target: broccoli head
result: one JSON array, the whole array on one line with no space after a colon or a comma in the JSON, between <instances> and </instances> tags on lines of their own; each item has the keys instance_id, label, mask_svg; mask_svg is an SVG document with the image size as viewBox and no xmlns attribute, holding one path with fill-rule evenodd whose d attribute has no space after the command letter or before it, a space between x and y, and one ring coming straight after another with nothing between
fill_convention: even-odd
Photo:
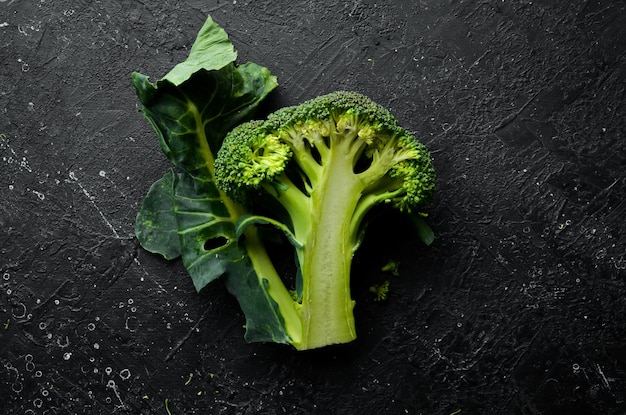
<instances>
[{"instance_id":1,"label":"broccoli head","mask_svg":"<svg viewBox=\"0 0 626 415\"><path fill-rule=\"evenodd\" d=\"M366 216L376 205L387 204L405 213L416 213L432 199L435 189L435 172L428 149L409 132L401 127L389 111L362 95L354 92L339 91L312 99L300 105L281 109L272 114L264 121L251 121L238 126L227 135L215 161L215 179L218 186L237 201L265 200L277 216L255 217L251 222L272 224L284 230L296 250L299 269L293 305L280 304L281 310L290 308L300 323L293 325L299 332L290 334L297 349L307 349L348 342L356 338L353 311L354 304L350 292L350 274L352 258L361 241ZM285 295L276 302L285 301Z\"/></svg>"}]
</instances>

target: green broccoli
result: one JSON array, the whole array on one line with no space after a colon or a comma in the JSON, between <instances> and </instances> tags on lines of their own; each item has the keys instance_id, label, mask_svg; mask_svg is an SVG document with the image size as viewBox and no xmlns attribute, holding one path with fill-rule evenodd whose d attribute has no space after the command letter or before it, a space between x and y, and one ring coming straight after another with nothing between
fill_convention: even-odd
<instances>
[{"instance_id":1,"label":"green broccoli","mask_svg":"<svg viewBox=\"0 0 626 415\"><path fill-rule=\"evenodd\" d=\"M286 320L291 322L289 332L292 345L301 350L348 342L356 338L353 310L355 304L350 293L350 275L352 259L362 240L366 214L377 205L388 204L405 213L415 213L432 199L435 188L435 172L427 148L410 133L399 126L397 120L385 109L364 96L354 92L339 91L310 100L300 105L281 109L270 115L266 121L251 121L237 126L227 135L215 161L215 179L218 186L236 201L247 203L263 203L268 211L284 213L271 216L249 216L242 218L240 235L248 224L262 223L271 224L283 230L295 248L299 271L295 284L295 300L290 300L287 288L276 282L267 288Z\"/></svg>"},{"instance_id":2,"label":"green broccoli","mask_svg":"<svg viewBox=\"0 0 626 415\"><path fill-rule=\"evenodd\" d=\"M393 275L395 276L399 276L399 269L400 263L397 261L393 260L389 260L382 268L381 266L381 271L385 272L389 272Z\"/></svg>"},{"instance_id":3,"label":"green broccoli","mask_svg":"<svg viewBox=\"0 0 626 415\"><path fill-rule=\"evenodd\" d=\"M370 286L369 291L374 294L374 301L384 301L387 299L390 289L390 281L386 279L383 283Z\"/></svg>"}]
</instances>

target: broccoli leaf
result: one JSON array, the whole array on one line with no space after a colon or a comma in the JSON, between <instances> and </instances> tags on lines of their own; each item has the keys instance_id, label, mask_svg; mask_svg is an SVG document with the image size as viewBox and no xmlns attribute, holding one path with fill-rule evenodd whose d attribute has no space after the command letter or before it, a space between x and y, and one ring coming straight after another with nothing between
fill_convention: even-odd
<instances>
[{"instance_id":1,"label":"broccoli leaf","mask_svg":"<svg viewBox=\"0 0 626 415\"><path fill-rule=\"evenodd\" d=\"M157 133L163 151L170 161L183 172L177 173L170 171L151 187L137 216L135 230L139 241L146 250L163 255L167 259L181 257L198 290L223 273L230 262L239 260L246 254L236 243L235 223L244 210L218 190L213 181L213 159L226 134L236 125L251 118L258 105L278 84L268 69L252 63L237 66L234 62L236 55L225 32L209 17L199 34L186 61L178 65L165 77L153 84L145 74L133 73L132 83L143 106L141 111Z\"/></svg>"},{"instance_id":2,"label":"broccoli leaf","mask_svg":"<svg viewBox=\"0 0 626 415\"><path fill-rule=\"evenodd\" d=\"M143 107L141 111L156 132L163 152L179 171L171 169L160 179L152 185L144 199L136 220L135 233L142 247L150 252L161 254L167 259L181 258L198 291L226 272L226 287L238 300L246 317L246 340L288 343L292 340L286 330L293 325L294 317L279 306L274 297L286 290L262 247L254 244L255 234L251 226L246 243L239 243L236 224L246 211L216 187L213 178L213 163L215 155L228 131L237 125L250 119L258 105L278 84L267 68L251 63L235 65L236 53L225 32L209 17L200 32L186 61L178 65L163 78L152 84L147 76L137 73L132 74L132 83Z\"/></svg>"}]
</instances>

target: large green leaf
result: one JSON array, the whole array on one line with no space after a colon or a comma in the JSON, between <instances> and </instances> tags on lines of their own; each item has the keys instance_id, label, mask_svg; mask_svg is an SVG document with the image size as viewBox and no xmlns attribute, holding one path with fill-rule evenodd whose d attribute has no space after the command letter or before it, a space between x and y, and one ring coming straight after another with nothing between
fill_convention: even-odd
<instances>
[{"instance_id":1,"label":"large green leaf","mask_svg":"<svg viewBox=\"0 0 626 415\"><path fill-rule=\"evenodd\" d=\"M225 136L233 127L251 118L258 105L278 84L268 69L252 63L235 65L236 53L225 32L209 17L198 35L187 60L177 66L164 78L153 84L145 74L133 73L132 83L143 106L141 111L157 133L163 151L170 161L188 176L169 173L153 185L145 199L136 221L136 234L143 247L170 259L181 256L199 290L227 268L222 262L243 254L215 252L221 242L236 240L234 224L244 211L242 207L235 203L218 190L213 181L213 162ZM209 261L207 251L211 251L213 259ZM207 216L220 220L207 220Z\"/></svg>"},{"instance_id":2,"label":"large green leaf","mask_svg":"<svg viewBox=\"0 0 626 415\"><path fill-rule=\"evenodd\" d=\"M208 17L197 38L186 61L178 65L162 79L152 84L146 75L136 73L132 74L132 83L143 106L141 111L157 133L162 150L178 171L170 170L159 180L152 185L137 216L135 229L138 240L146 250L163 255L167 259L181 258L198 291L227 272L226 286L238 300L246 317L246 340L290 343L282 311L272 294L284 297L286 290L262 247L255 244L254 252L248 252L249 244L240 242L236 229L237 221L247 213L244 208L223 194L215 185L213 178L213 162L226 134L237 125L251 118L258 105L278 84L267 68L251 63L235 65L236 54L225 32Z\"/></svg>"}]
</instances>

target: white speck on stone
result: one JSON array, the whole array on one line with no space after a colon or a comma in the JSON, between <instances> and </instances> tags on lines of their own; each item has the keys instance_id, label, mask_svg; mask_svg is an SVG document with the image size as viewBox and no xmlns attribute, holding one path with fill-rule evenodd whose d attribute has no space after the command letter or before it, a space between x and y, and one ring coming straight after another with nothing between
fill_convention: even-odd
<instances>
[{"instance_id":1,"label":"white speck on stone","mask_svg":"<svg viewBox=\"0 0 626 415\"><path fill-rule=\"evenodd\" d=\"M45 199L45 195L41 192L37 192L39 191L32 190L32 191L40 200L44 200Z\"/></svg>"},{"instance_id":2,"label":"white speck on stone","mask_svg":"<svg viewBox=\"0 0 626 415\"><path fill-rule=\"evenodd\" d=\"M130 370L126 368L122 370L119 375L123 380L126 380L130 378L131 374Z\"/></svg>"},{"instance_id":3,"label":"white speck on stone","mask_svg":"<svg viewBox=\"0 0 626 415\"><path fill-rule=\"evenodd\" d=\"M65 354L64 352L63 359L67 361L68 360L71 358L72 354L71 352L66 352Z\"/></svg>"}]
</instances>

